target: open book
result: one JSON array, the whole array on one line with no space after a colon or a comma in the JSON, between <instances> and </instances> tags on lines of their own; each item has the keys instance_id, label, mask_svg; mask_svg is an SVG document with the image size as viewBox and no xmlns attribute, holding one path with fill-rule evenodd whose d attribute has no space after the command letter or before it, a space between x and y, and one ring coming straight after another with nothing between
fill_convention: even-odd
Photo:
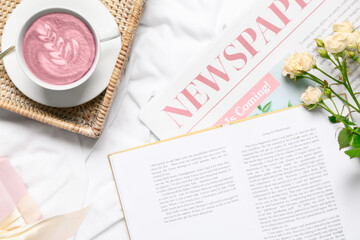
<instances>
[{"instance_id":1,"label":"open book","mask_svg":"<svg viewBox=\"0 0 360 240\"><path fill-rule=\"evenodd\" d=\"M301 107L294 107L284 110L247 119L235 124L228 125L110 155L109 157L131 240L146 240L150 239L163 240L215 240L262 239L266 240L279 239L315 239L320 240L337 239L360 240L360 165L358 159L350 159L339 149L334 132L338 126L330 124L324 112L318 111L310 112Z\"/></svg>"}]
</instances>

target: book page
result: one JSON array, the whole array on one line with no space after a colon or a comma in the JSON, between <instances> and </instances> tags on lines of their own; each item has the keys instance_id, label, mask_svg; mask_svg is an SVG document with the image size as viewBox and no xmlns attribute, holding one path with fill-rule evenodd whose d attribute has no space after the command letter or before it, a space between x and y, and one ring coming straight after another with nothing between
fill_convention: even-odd
<instances>
[{"instance_id":1,"label":"book page","mask_svg":"<svg viewBox=\"0 0 360 240\"><path fill-rule=\"evenodd\" d=\"M131 239L136 240L154 239L161 240L205 239L212 240L224 239L235 240L240 236L245 228L253 232L256 239L262 239L261 229L256 217L245 175L240 173L234 162L235 157L230 136L224 128L210 131L171 141L161 143L111 156L111 161Z\"/></svg>"},{"instance_id":2,"label":"book page","mask_svg":"<svg viewBox=\"0 0 360 240\"><path fill-rule=\"evenodd\" d=\"M255 206L258 219L265 239L360 239L360 230L358 224L360 216L356 213L360 211L360 167L358 159L349 159L339 148L335 135L336 130L339 125L330 124L324 111L308 111L303 108L295 108L233 125L233 132L241 132L241 136L233 138L234 143L239 146L240 158L251 190L252 200Z\"/></svg>"},{"instance_id":3,"label":"book page","mask_svg":"<svg viewBox=\"0 0 360 240\"><path fill-rule=\"evenodd\" d=\"M336 77L339 72L318 56L316 49L315 38L324 38L333 33L332 27L334 23L349 20L357 27L360 23L359 13L360 1L352 0L262 0L256 2L255 7L251 9L235 23L226 30L214 43L210 45L178 80L171 84L149 102L141 111L140 118L153 132L158 138L163 139L246 118L254 115L266 113L294 105L300 104L300 96L309 84L314 85L309 81L301 80L297 84L282 76L282 69L285 59L294 52L309 51L317 57L317 65ZM357 81L360 68L351 67L353 87L360 90L360 82ZM327 77L321 75L322 79Z\"/></svg>"},{"instance_id":4,"label":"book page","mask_svg":"<svg viewBox=\"0 0 360 240\"><path fill-rule=\"evenodd\" d=\"M112 165L130 235L133 240L152 239L215 239L320 239L360 239L360 231L358 227L360 208L360 165L357 159L350 160L343 152L339 151L335 135L337 125L330 124L325 113L318 111L309 112L300 106L290 109L215 129L110 156Z\"/></svg>"}]
</instances>

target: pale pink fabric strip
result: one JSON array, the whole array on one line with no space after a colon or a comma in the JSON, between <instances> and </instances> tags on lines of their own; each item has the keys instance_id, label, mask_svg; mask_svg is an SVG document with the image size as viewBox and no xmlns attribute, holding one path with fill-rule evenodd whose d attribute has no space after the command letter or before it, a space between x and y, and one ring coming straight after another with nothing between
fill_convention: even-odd
<instances>
[{"instance_id":1,"label":"pale pink fabric strip","mask_svg":"<svg viewBox=\"0 0 360 240\"><path fill-rule=\"evenodd\" d=\"M37 204L31 195L28 193L23 197L17 205L17 208L18 210L21 214L23 219L26 224L29 224L33 223L42 218L42 216L39 208Z\"/></svg>"},{"instance_id":2,"label":"pale pink fabric strip","mask_svg":"<svg viewBox=\"0 0 360 240\"><path fill-rule=\"evenodd\" d=\"M0 239L13 240L65 240L72 236L77 230L89 211L89 207L76 212L58 216L43 220L38 221L41 217L40 211L35 201L28 192L25 186L7 158L1 158L0 161Z\"/></svg>"},{"instance_id":3,"label":"pale pink fabric strip","mask_svg":"<svg viewBox=\"0 0 360 240\"><path fill-rule=\"evenodd\" d=\"M6 228L0 229L0 239L7 240L65 240L74 235L77 230L85 218L90 208L88 207L81 210L63 215L56 216L51 218L39 221L32 224L26 224L15 226L12 228ZM18 219L19 214L13 212L12 214L14 219ZM8 219L9 222L13 222L13 219Z\"/></svg>"},{"instance_id":4,"label":"pale pink fabric strip","mask_svg":"<svg viewBox=\"0 0 360 240\"><path fill-rule=\"evenodd\" d=\"M30 194L28 192L24 184L19 176L7 158L0 158L0 222L11 213L16 209L21 215L26 224L33 223L41 218L41 214L37 204Z\"/></svg>"},{"instance_id":5,"label":"pale pink fabric strip","mask_svg":"<svg viewBox=\"0 0 360 240\"><path fill-rule=\"evenodd\" d=\"M24 184L15 170L12 166L7 158L0 158L0 180L9 194L12 199L15 203L17 205L23 197L27 194L27 190Z\"/></svg>"},{"instance_id":6,"label":"pale pink fabric strip","mask_svg":"<svg viewBox=\"0 0 360 240\"><path fill-rule=\"evenodd\" d=\"M1 181L0 182L0 222L4 219L14 210L16 206L14 202L8 193Z\"/></svg>"}]
</instances>

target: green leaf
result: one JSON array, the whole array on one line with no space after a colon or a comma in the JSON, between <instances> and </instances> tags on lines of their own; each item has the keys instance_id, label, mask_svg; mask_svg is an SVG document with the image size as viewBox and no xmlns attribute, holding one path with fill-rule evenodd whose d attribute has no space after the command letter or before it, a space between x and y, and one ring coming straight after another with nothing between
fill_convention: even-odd
<instances>
[{"instance_id":1,"label":"green leaf","mask_svg":"<svg viewBox=\"0 0 360 240\"><path fill-rule=\"evenodd\" d=\"M354 148L360 148L360 136L356 134L355 135L354 133L350 135L349 144Z\"/></svg>"},{"instance_id":2,"label":"green leaf","mask_svg":"<svg viewBox=\"0 0 360 240\"><path fill-rule=\"evenodd\" d=\"M338 136L338 140L340 149L342 149L350 145L350 132L349 130L344 128L344 129L341 130Z\"/></svg>"},{"instance_id":3,"label":"green leaf","mask_svg":"<svg viewBox=\"0 0 360 240\"><path fill-rule=\"evenodd\" d=\"M288 102L288 107L292 107L293 106L290 100Z\"/></svg>"},{"instance_id":4,"label":"green leaf","mask_svg":"<svg viewBox=\"0 0 360 240\"><path fill-rule=\"evenodd\" d=\"M346 123L351 126L351 125L355 125L355 123L354 123L351 121L350 121L348 117L340 116L339 117L340 119Z\"/></svg>"},{"instance_id":5,"label":"green leaf","mask_svg":"<svg viewBox=\"0 0 360 240\"><path fill-rule=\"evenodd\" d=\"M263 113L267 113L270 109L271 107L272 101L271 101L265 105L262 110Z\"/></svg>"},{"instance_id":6,"label":"green leaf","mask_svg":"<svg viewBox=\"0 0 360 240\"><path fill-rule=\"evenodd\" d=\"M328 117L330 122L333 123L338 123L338 121L335 116L330 116Z\"/></svg>"},{"instance_id":7,"label":"green leaf","mask_svg":"<svg viewBox=\"0 0 360 240\"><path fill-rule=\"evenodd\" d=\"M360 148L356 148L352 149L345 151L345 155L346 153L351 159L357 157L359 157L360 155Z\"/></svg>"},{"instance_id":8,"label":"green leaf","mask_svg":"<svg viewBox=\"0 0 360 240\"><path fill-rule=\"evenodd\" d=\"M261 111L262 109L261 105L260 104L257 108Z\"/></svg>"}]
</instances>

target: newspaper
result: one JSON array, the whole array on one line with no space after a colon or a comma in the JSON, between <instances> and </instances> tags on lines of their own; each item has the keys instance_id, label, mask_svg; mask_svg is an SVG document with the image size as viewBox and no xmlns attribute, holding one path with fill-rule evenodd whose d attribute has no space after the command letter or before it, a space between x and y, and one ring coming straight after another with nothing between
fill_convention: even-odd
<instances>
[{"instance_id":1,"label":"newspaper","mask_svg":"<svg viewBox=\"0 0 360 240\"><path fill-rule=\"evenodd\" d=\"M268 112L299 104L301 95L307 86L314 84L306 80L302 80L296 83L282 76L282 68L285 59L294 52L308 51L316 54L314 38L323 38L331 34L333 23L345 20L360 24L360 0L263 0L256 3L250 11L224 32L195 62L176 82L152 99L142 110L139 118L161 139L189 133L209 127L224 124L251 116ZM328 67L320 57L316 56L318 65L332 72L337 71ZM355 88L359 88L360 82L355 83Z\"/></svg>"}]
</instances>

